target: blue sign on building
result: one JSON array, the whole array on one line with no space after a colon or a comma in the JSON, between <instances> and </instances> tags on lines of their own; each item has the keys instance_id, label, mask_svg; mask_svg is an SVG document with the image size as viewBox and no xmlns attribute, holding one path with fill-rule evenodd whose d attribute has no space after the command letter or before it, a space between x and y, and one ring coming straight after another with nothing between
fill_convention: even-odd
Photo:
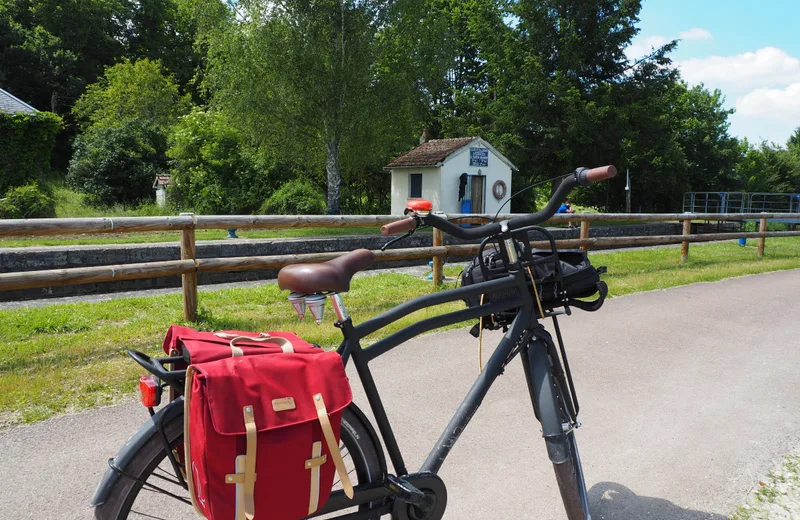
<instances>
[{"instance_id":1,"label":"blue sign on building","mask_svg":"<svg viewBox=\"0 0 800 520\"><path fill-rule=\"evenodd\" d=\"M483 167L488 167L489 150L487 148L471 147L470 150L470 166Z\"/></svg>"}]
</instances>

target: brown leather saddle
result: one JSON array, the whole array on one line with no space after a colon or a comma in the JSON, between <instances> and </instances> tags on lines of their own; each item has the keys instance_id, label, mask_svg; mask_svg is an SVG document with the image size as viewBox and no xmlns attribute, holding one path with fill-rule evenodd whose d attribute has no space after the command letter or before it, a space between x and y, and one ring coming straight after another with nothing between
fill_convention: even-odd
<instances>
[{"instance_id":1,"label":"brown leather saddle","mask_svg":"<svg viewBox=\"0 0 800 520\"><path fill-rule=\"evenodd\" d=\"M349 290L352 277L358 272L364 269L374 261L375 253L366 249L357 249L327 262L311 264L295 264L286 266L279 271L278 278L279 289L305 294L325 292L345 292Z\"/></svg>"}]
</instances>

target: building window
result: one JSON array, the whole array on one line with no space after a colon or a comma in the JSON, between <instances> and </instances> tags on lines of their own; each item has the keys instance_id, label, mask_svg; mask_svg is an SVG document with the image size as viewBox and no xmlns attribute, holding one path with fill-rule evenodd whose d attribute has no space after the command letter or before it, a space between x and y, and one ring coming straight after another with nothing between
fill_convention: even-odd
<instances>
[{"instance_id":1,"label":"building window","mask_svg":"<svg viewBox=\"0 0 800 520\"><path fill-rule=\"evenodd\" d=\"M413 173L409 175L409 198L422 198L422 173Z\"/></svg>"}]
</instances>

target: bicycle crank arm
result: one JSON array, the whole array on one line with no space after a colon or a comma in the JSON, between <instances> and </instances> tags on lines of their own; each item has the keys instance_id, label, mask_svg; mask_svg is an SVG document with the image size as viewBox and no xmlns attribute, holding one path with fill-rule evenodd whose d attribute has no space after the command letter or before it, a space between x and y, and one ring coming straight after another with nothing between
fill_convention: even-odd
<instances>
[{"instance_id":1,"label":"bicycle crank arm","mask_svg":"<svg viewBox=\"0 0 800 520\"><path fill-rule=\"evenodd\" d=\"M403 477L399 477L392 475L388 475L384 485L391 496L406 503L418 506L424 510L430 509L430 503L426 499L425 493L417 488L409 480L414 476Z\"/></svg>"}]
</instances>

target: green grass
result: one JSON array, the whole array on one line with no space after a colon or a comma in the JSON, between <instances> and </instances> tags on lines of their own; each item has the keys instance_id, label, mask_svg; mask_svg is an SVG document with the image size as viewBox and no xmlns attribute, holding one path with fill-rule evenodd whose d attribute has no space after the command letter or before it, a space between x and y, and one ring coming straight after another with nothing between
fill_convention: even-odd
<instances>
[{"instance_id":1,"label":"green grass","mask_svg":"<svg viewBox=\"0 0 800 520\"><path fill-rule=\"evenodd\" d=\"M800 267L800 238L772 238L767 240L765 258L756 259L756 240L748 240L745 248L732 241L716 243L690 245L689 262L681 265L679 247L667 247L592 253L591 258L593 265L607 265L609 272L603 278L609 284L611 296L617 296L642 291L653 290L699 282L709 282L731 277Z\"/></svg>"},{"instance_id":2,"label":"green grass","mask_svg":"<svg viewBox=\"0 0 800 520\"><path fill-rule=\"evenodd\" d=\"M739 506L730 518L732 520L767 520L773 518L797 518L800 514L800 457L796 454L787 457L782 463L780 467L770 472L764 480L759 481L755 491L751 493L745 504Z\"/></svg>"},{"instance_id":3,"label":"green grass","mask_svg":"<svg viewBox=\"0 0 800 520\"><path fill-rule=\"evenodd\" d=\"M60 246L77 245L97 245L143 243L179 242L180 237L178 232L151 232L149 233L124 233L72 235L59 235L47 237L18 237L7 239L0 239L0 248L15 247ZM381 231L379 226L366 226L362 227L330 228L308 228L265 230L237 230L237 236L244 239L296 238L377 234ZM226 230L196 230L196 240L200 241L225 239L228 234Z\"/></svg>"},{"instance_id":4,"label":"green grass","mask_svg":"<svg viewBox=\"0 0 800 520\"><path fill-rule=\"evenodd\" d=\"M90 303L55 304L46 307L0 311L0 422L7 424L39 420L55 414L113 402L131 393L141 369L126 357L125 350L133 348L156 355L168 325L182 322L180 294ZM609 284L612 296L761 272L800 267L800 238L768 239L766 258L757 260L754 247L742 248L731 242L691 247L689 262L681 265L679 249L671 248L592 253L594 265L607 265L610 271L604 278ZM333 348L340 340L340 332L333 325L330 313L322 326L297 321L283 293L274 284L255 287L202 292L199 297L201 317L197 327L208 330L230 329L249 330L295 330L309 341ZM357 278L345 298L355 322L361 322L414 297L429 293L433 290L429 281L411 275L394 273ZM413 322L463 305L457 302L418 312L368 339L375 340ZM446 268L447 276L456 277L462 267L453 265Z\"/></svg>"},{"instance_id":5,"label":"green grass","mask_svg":"<svg viewBox=\"0 0 800 520\"><path fill-rule=\"evenodd\" d=\"M178 232L163 232L59 235L45 237L29 236L0 239L0 248L54 246L89 245L177 242L181 239ZM56 201L56 214L58 218L130 217L173 215L177 213L151 203L132 208L119 205L111 207L99 208L88 205L83 194L73 191L64 185L62 181L52 181L51 185ZM236 233L240 238L251 239L294 238L379 234L380 226L362 226L360 227L330 228L325 227L269 230L240 230ZM196 230L196 240L200 241L225 239L228 233L226 230Z\"/></svg>"},{"instance_id":6,"label":"green grass","mask_svg":"<svg viewBox=\"0 0 800 520\"><path fill-rule=\"evenodd\" d=\"M115 217L157 216L164 214L165 209L158 206L154 203L142 204L136 207L129 207L118 205L107 207L95 207L86 203L84 195L74 191L64 185L62 181L52 181L50 185L56 202L56 217L61 218Z\"/></svg>"}]
</instances>

